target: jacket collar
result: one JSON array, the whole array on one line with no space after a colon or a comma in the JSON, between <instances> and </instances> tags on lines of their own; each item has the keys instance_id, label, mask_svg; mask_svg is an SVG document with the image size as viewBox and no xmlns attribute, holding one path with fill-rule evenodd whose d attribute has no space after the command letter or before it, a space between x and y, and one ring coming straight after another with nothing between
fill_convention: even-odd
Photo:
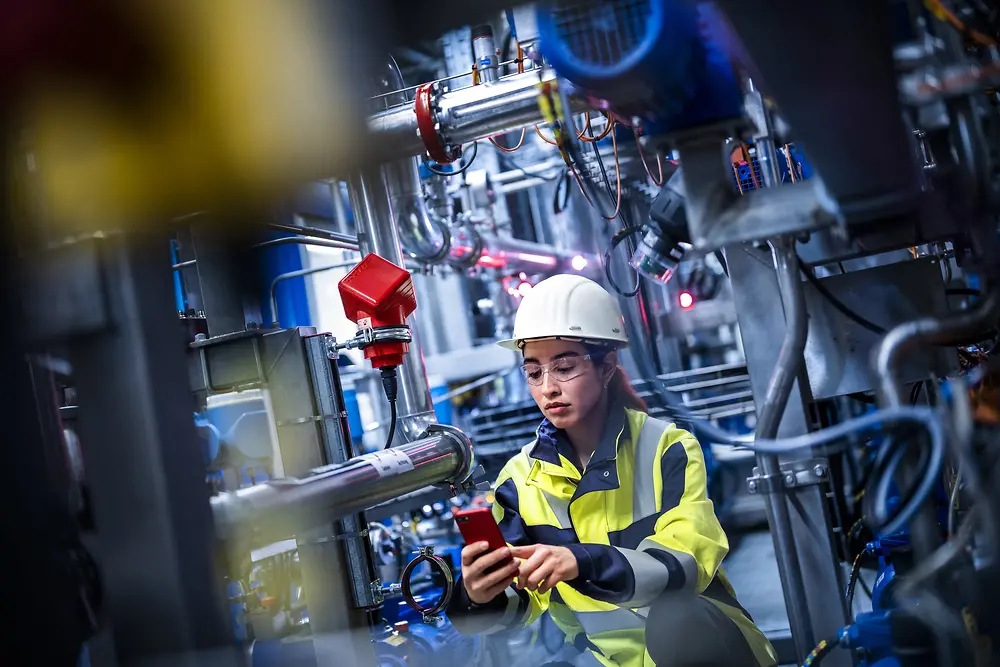
<instances>
[{"instance_id":1,"label":"jacket collar","mask_svg":"<svg viewBox=\"0 0 1000 667\"><path fill-rule=\"evenodd\" d=\"M563 466L560 456L573 463L579 469L579 459L565 431L557 428L547 419L543 419L536 430L536 442L529 454L531 458L556 466ZM588 469L595 467L615 459L621 442L628 441L631 436L625 407L623 401L616 401L610 408L601 437L588 465Z\"/></svg>"}]
</instances>

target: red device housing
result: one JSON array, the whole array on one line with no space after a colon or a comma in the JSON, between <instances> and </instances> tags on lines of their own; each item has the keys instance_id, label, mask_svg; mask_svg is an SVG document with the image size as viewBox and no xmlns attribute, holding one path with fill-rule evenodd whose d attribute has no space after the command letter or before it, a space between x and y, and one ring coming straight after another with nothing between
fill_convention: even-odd
<instances>
[{"instance_id":1,"label":"red device housing","mask_svg":"<svg viewBox=\"0 0 1000 667\"><path fill-rule=\"evenodd\" d=\"M417 307L412 281L408 271L375 254L369 254L339 282L339 288L346 316L362 327L367 326L371 328L405 325L406 319ZM408 349L408 343L380 342L364 347L365 358L370 360L374 368L400 365Z\"/></svg>"},{"instance_id":2,"label":"red device housing","mask_svg":"<svg viewBox=\"0 0 1000 667\"><path fill-rule=\"evenodd\" d=\"M453 515L460 531L467 545L482 541L488 542L490 552L506 547L506 542L489 508L476 508L463 511L455 511ZM492 567L489 571L494 571L507 565L513 559L507 559Z\"/></svg>"}]
</instances>

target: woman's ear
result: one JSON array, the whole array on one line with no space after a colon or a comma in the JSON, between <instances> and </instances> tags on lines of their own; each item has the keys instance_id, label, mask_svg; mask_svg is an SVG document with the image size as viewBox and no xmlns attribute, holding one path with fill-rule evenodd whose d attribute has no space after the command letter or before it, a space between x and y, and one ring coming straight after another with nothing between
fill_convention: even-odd
<instances>
[{"instance_id":1,"label":"woman's ear","mask_svg":"<svg viewBox=\"0 0 1000 667\"><path fill-rule=\"evenodd\" d=\"M617 351L612 351L606 355L600 370L601 370L601 375L602 383L607 386L617 369L618 365Z\"/></svg>"}]
</instances>

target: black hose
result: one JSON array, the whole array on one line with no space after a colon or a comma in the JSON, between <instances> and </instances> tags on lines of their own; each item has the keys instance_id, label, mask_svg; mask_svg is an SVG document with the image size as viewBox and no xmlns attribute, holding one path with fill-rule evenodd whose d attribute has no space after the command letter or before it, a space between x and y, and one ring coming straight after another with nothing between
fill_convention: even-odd
<instances>
[{"instance_id":1,"label":"black hose","mask_svg":"<svg viewBox=\"0 0 1000 667\"><path fill-rule=\"evenodd\" d=\"M387 438L384 447L385 450L391 447L395 433L397 421L397 402L396 404L398 386L395 366L387 366L380 369L382 381L383 389L390 406L390 423Z\"/></svg>"},{"instance_id":2,"label":"black hose","mask_svg":"<svg viewBox=\"0 0 1000 667\"><path fill-rule=\"evenodd\" d=\"M459 168L452 171L445 171L433 166L431 161L425 160L423 165L432 173L441 176L453 176L460 175L466 171L474 162L478 154L478 142L473 142L472 147L472 157ZM464 154L467 149L463 150L462 160L464 160Z\"/></svg>"},{"instance_id":3,"label":"black hose","mask_svg":"<svg viewBox=\"0 0 1000 667\"><path fill-rule=\"evenodd\" d=\"M838 646L839 639L835 636L828 639L822 640L805 659L802 664L802 667L811 667L818 664Z\"/></svg>"},{"instance_id":4,"label":"black hose","mask_svg":"<svg viewBox=\"0 0 1000 667\"><path fill-rule=\"evenodd\" d=\"M847 586L845 595L848 609L848 613L851 613L854 595L856 586L860 577L861 561L865 551L861 551L854 559Z\"/></svg>"}]
</instances>

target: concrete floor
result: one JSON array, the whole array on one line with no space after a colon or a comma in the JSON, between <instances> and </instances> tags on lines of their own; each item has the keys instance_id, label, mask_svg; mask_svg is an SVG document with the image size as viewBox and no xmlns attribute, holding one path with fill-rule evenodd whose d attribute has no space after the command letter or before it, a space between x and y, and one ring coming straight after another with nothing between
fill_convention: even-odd
<instances>
[{"instance_id":1,"label":"concrete floor","mask_svg":"<svg viewBox=\"0 0 1000 667\"><path fill-rule=\"evenodd\" d=\"M788 632L789 627L771 535L766 531L744 533L723 563L723 567L736 591L739 601L750 614L760 629L766 634L778 632Z\"/></svg>"}]
</instances>

